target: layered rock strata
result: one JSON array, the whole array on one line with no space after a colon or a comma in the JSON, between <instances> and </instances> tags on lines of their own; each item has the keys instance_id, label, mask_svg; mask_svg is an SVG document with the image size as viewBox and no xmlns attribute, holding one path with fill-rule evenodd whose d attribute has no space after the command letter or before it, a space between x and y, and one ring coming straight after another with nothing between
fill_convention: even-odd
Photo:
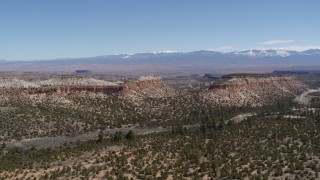
<instances>
[{"instance_id":1,"label":"layered rock strata","mask_svg":"<svg viewBox=\"0 0 320 180\"><path fill-rule=\"evenodd\" d=\"M58 76L48 80L35 82L30 82L17 79L13 78L0 78L0 90L1 94L21 94L25 95L27 94L31 95L42 94L54 95L55 94L76 94L82 92L102 93L105 94L121 93L125 94L130 92L135 91L163 86L163 82L161 77L157 77L151 76L141 77L137 80L125 83L119 82L110 82L102 80L99 80L88 77L82 76L77 76L66 75L62 76Z\"/></svg>"},{"instance_id":2,"label":"layered rock strata","mask_svg":"<svg viewBox=\"0 0 320 180\"><path fill-rule=\"evenodd\" d=\"M145 77L140 77L138 80L129 82L123 85L123 95L128 99L138 104L141 104L144 98L156 98L167 97L171 96L175 94L174 90L168 86L164 83L161 77L157 76L143 76Z\"/></svg>"},{"instance_id":3,"label":"layered rock strata","mask_svg":"<svg viewBox=\"0 0 320 180\"><path fill-rule=\"evenodd\" d=\"M202 93L202 96L205 101L209 101L217 105L230 106L263 106L281 99L296 95L301 93L307 90L307 86L305 85L295 77L289 76L282 76L250 75L240 75L238 76L234 75L232 76L224 76L228 80L223 83L211 85L208 90Z\"/></svg>"}]
</instances>

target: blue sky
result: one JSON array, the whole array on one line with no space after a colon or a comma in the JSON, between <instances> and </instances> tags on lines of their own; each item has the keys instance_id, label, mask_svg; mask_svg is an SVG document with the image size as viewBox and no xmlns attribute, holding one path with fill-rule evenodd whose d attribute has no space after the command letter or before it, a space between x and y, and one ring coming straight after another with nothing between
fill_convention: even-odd
<instances>
[{"instance_id":1,"label":"blue sky","mask_svg":"<svg viewBox=\"0 0 320 180\"><path fill-rule=\"evenodd\" d=\"M171 50L185 52L199 50L236 51L255 48L259 49L282 48L300 50L311 48L320 48L320 14L319 10L320 0L208 0L163 0L159 1L147 0L46 0L1 0L0 5L0 59L15 60L63 58L64 57L82 57L126 53L164 51Z\"/></svg>"}]
</instances>

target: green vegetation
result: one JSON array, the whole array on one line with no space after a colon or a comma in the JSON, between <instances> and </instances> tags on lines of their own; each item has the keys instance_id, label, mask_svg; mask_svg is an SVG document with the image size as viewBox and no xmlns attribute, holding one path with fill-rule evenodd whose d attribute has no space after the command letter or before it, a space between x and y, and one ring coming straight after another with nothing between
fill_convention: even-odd
<instances>
[{"instance_id":1,"label":"green vegetation","mask_svg":"<svg viewBox=\"0 0 320 180\"><path fill-rule=\"evenodd\" d=\"M129 137L130 131L125 135L119 131L110 139L106 139L101 142L96 141L81 143L75 146L52 150L9 150L1 156L0 165L0 170L17 172L16 168L23 170L28 168L43 169L49 168L54 161L65 161L74 157L80 157L76 165L68 165L56 172L47 172L49 177L94 177L100 172L109 171L104 175L116 177L122 174L129 174L137 178L167 177L170 175L178 178L191 177L202 177L206 176L217 178L237 179L243 177L247 177L251 179L285 176L298 179L305 178L309 179L317 177L320 170L319 162L320 152L320 122L310 118L304 119L291 119L256 116L238 124L222 126L224 128L213 128L203 131L201 127L188 129L182 133L174 134L168 132L139 136L133 142ZM85 159L81 160L81 156L90 152L90 163L94 164L90 168L86 168L80 164L86 163ZM122 150L110 150L109 147L122 147ZM4 178L12 177L8 175Z\"/></svg>"},{"instance_id":2,"label":"green vegetation","mask_svg":"<svg viewBox=\"0 0 320 180\"><path fill-rule=\"evenodd\" d=\"M307 179L319 179L320 167L320 106L316 103L311 104L312 109L298 105L290 99L284 99L270 106L252 108L248 107L216 107L207 102L202 102L198 97L198 91L187 91L187 93L180 91L177 96L162 98L145 98L142 104L137 105L116 95L97 97L65 95L73 101L69 103L58 103L53 101L39 102L35 103L29 100L15 99L0 102L2 107L7 107L0 114L0 179L34 179L91 179L95 178L100 179L186 179L191 177L195 179L207 178L218 179L266 179L270 178ZM10 148L7 143L13 139L38 138L50 136L70 136L88 132L96 132L93 140L69 144L58 148L38 149L36 147L29 149ZM165 127L170 130L159 133L145 134L136 132L128 129L124 131L121 127L133 127L131 126L150 127ZM244 113L254 113L257 114L240 122L230 121L232 117ZM106 128L112 129L117 128L113 134L103 133Z\"/></svg>"},{"instance_id":3,"label":"green vegetation","mask_svg":"<svg viewBox=\"0 0 320 180\"><path fill-rule=\"evenodd\" d=\"M24 99L13 99L9 101L0 102L0 107L9 107L9 109L0 113L0 142L9 141L12 139L21 140L19 139L53 136L65 136L101 130L108 128L120 128L124 125L134 125L138 124L147 127L166 127L188 125L196 124L202 121L210 119L217 122L221 119L229 119L234 116L241 113L256 111L261 111L257 108L255 109L248 107L237 108L235 107L214 107L209 103L203 103L198 97L197 92L188 94L181 93L181 95L165 98L145 98L143 104L139 106L132 104L132 102L122 99L116 95L107 96L103 98L97 97L82 97L70 95L65 96L73 101L69 103L60 103L47 101L34 103L36 102Z\"/></svg>"},{"instance_id":4,"label":"green vegetation","mask_svg":"<svg viewBox=\"0 0 320 180\"><path fill-rule=\"evenodd\" d=\"M133 131L131 130L125 135L127 136L125 136L127 140L134 140L135 139L135 135Z\"/></svg>"}]
</instances>

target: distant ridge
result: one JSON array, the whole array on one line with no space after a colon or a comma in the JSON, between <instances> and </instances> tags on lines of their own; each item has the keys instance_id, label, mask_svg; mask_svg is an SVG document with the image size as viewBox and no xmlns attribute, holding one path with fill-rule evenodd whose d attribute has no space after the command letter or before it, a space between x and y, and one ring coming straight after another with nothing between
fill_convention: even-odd
<instances>
[{"instance_id":1,"label":"distant ridge","mask_svg":"<svg viewBox=\"0 0 320 180\"><path fill-rule=\"evenodd\" d=\"M0 61L1 67L0 72L13 71L33 71L56 72L74 72L82 69L94 72L114 73L123 74L125 73L130 74L148 75L156 73L164 75L167 73L178 73L182 74L215 72L224 73L236 73L240 72L255 73L271 72L280 68L290 69L298 67L304 67L316 69L320 69L320 49L311 49L301 52L279 49L275 50L250 50L225 53L214 51L207 51L205 50L189 52L177 52L173 51L146 53L108 55L91 57L75 58L68 58L48 60L7 61Z\"/></svg>"},{"instance_id":2,"label":"distant ridge","mask_svg":"<svg viewBox=\"0 0 320 180\"><path fill-rule=\"evenodd\" d=\"M40 60L41 59L35 60L18 60L8 61L4 59L0 59L0 63L3 62L16 62L16 61L20 62L29 61L27 62L34 61L67 61L87 59L141 59L166 57L179 56L190 56L194 55L203 56L216 56L218 55L228 57L234 57L236 56L241 57L245 56L250 57L262 58L263 57L277 57L300 56L320 56L320 49L311 49L303 51L296 51L281 49L271 49L265 50L253 49L249 49L251 50L237 51L224 53L224 52L204 50L195 51L187 52L169 51L155 52L141 52L133 54L126 54L104 55L88 57L68 58L60 58Z\"/></svg>"}]
</instances>

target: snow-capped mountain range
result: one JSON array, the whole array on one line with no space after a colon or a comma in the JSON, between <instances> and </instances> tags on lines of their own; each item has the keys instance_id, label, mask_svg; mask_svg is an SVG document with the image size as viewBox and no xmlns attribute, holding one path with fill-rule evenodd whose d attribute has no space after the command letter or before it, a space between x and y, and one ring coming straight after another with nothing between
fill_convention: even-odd
<instances>
[{"instance_id":1,"label":"snow-capped mountain range","mask_svg":"<svg viewBox=\"0 0 320 180\"><path fill-rule=\"evenodd\" d=\"M205 50L189 52L182 52L172 51L130 54L125 54L109 55L80 58L68 58L49 60L0 61L1 68L0 71L39 71L39 69L43 71L74 71L77 69L88 69L93 71L122 73L128 71L128 69L134 69L138 72L144 72L146 71L162 73L167 71L174 72L195 72L193 73L214 71L233 72L248 69L253 69L260 72L259 68L264 70L271 69L297 67L320 68L320 49L311 49L301 52L282 49L268 50L259 50L253 49L249 50L225 53L214 51L205 51Z\"/></svg>"},{"instance_id":2,"label":"snow-capped mountain range","mask_svg":"<svg viewBox=\"0 0 320 180\"><path fill-rule=\"evenodd\" d=\"M312 49L300 52L296 51L292 51L283 49L279 49L271 50L273 49L265 50L258 50L252 49L254 50L249 50L237 52L234 52L233 54L249 56L254 57L274 57L278 56L281 57L285 57L295 55L320 55L320 50L318 49Z\"/></svg>"},{"instance_id":3,"label":"snow-capped mountain range","mask_svg":"<svg viewBox=\"0 0 320 180\"><path fill-rule=\"evenodd\" d=\"M283 49L279 49L275 50L249 50L238 52L233 53L237 55L242 55L254 57L272 57L276 56L285 57L292 55L295 55L299 52L285 50Z\"/></svg>"},{"instance_id":4,"label":"snow-capped mountain range","mask_svg":"<svg viewBox=\"0 0 320 180\"><path fill-rule=\"evenodd\" d=\"M41 61L68 61L88 59L103 59L107 60L124 59L147 59L167 57L173 57L184 56L192 57L196 56L215 57L219 56L230 57L245 57L256 58L275 57L279 57L302 56L320 56L320 49L311 49L304 51L298 52L300 51L296 51L281 49L270 49L266 50L250 49L250 50L230 52L226 53L215 51L202 50L198 51L188 52L168 51L150 52L141 52L133 54L127 54L105 55L92 57L76 58L61 58L49 60L38 60ZM5 60L4 60L0 60L0 63L10 62ZM27 60L30 61L35 61L33 60Z\"/></svg>"},{"instance_id":5,"label":"snow-capped mountain range","mask_svg":"<svg viewBox=\"0 0 320 180\"><path fill-rule=\"evenodd\" d=\"M208 55L206 56L215 55L219 55L217 54L228 56L257 57L255 58L264 57L280 57L297 56L295 55L302 56L306 55L310 56L315 55L320 55L320 49L312 49L300 52L296 51L281 49L272 49L264 50L250 49L252 50L239 51L224 53L216 51L205 51L205 50L189 52L168 51L159 52L147 53L126 54L118 55L125 59L130 58L147 58L153 56L164 56L185 55L187 54L192 55L197 55L195 54L202 55Z\"/></svg>"}]
</instances>

